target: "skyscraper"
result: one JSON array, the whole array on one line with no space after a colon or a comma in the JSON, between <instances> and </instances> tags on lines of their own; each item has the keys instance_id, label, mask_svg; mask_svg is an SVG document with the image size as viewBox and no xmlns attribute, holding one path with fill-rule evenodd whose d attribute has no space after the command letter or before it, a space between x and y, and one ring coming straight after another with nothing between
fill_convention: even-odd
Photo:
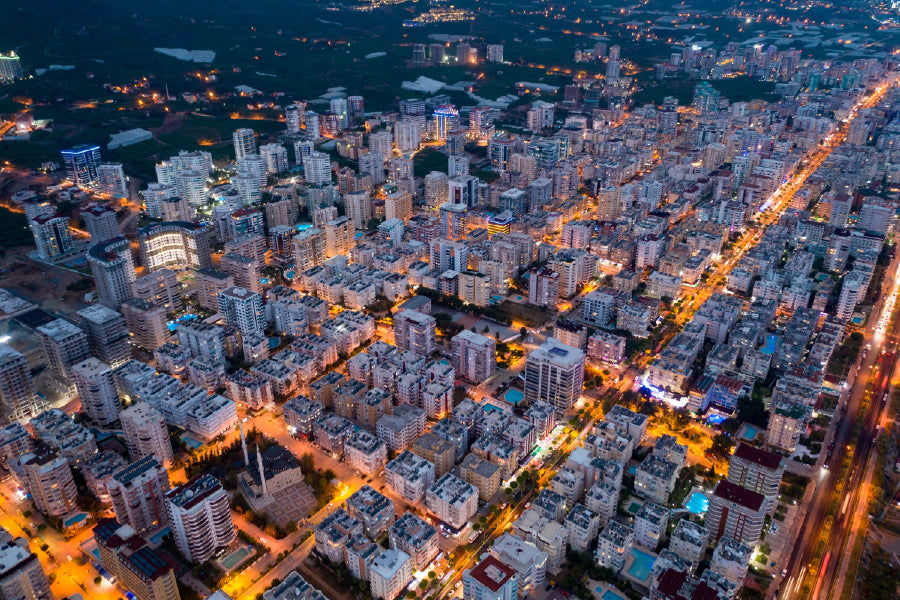
<instances>
[{"instance_id":1,"label":"skyscraper","mask_svg":"<svg viewBox=\"0 0 900 600\"><path fill-rule=\"evenodd\" d=\"M355 233L355 228L353 223L347 216L343 216L326 223L324 227L325 239L325 254L329 258L339 255L349 255L354 245Z\"/></svg>"},{"instance_id":2,"label":"skyscraper","mask_svg":"<svg viewBox=\"0 0 900 600\"><path fill-rule=\"evenodd\" d=\"M6 82L24 78L24 74L19 57L13 50L7 53L0 53L0 82Z\"/></svg>"},{"instance_id":3,"label":"skyscraper","mask_svg":"<svg viewBox=\"0 0 900 600\"><path fill-rule=\"evenodd\" d=\"M566 345L553 338L548 338L541 346L529 353L526 359L524 392L527 402L545 401L555 407L560 416L572 407L583 391L585 356L583 351Z\"/></svg>"},{"instance_id":4,"label":"skyscraper","mask_svg":"<svg viewBox=\"0 0 900 600\"><path fill-rule=\"evenodd\" d=\"M101 162L100 147L95 145L80 145L73 148L61 151L63 161L67 176L67 180L74 185L87 188L93 187L99 183L100 179L99 169Z\"/></svg>"}]
</instances>

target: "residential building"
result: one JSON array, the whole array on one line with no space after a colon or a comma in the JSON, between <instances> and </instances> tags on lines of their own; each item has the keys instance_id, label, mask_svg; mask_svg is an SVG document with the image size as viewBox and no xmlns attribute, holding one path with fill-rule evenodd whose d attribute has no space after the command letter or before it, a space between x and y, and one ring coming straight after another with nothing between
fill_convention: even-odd
<instances>
[{"instance_id":1,"label":"residential building","mask_svg":"<svg viewBox=\"0 0 900 600\"><path fill-rule=\"evenodd\" d=\"M347 499L346 506L348 513L359 520L362 524L364 532L372 539L376 539L388 530L389 526L394 522L395 512L394 502L367 484L358 490Z\"/></svg>"},{"instance_id":2,"label":"residential building","mask_svg":"<svg viewBox=\"0 0 900 600\"><path fill-rule=\"evenodd\" d=\"M104 305L117 311L121 304L132 297L131 285L135 278L135 269L130 244L125 237L115 237L107 241L92 246L88 251L87 260L94 278L99 301Z\"/></svg>"},{"instance_id":3,"label":"residential building","mask_svg":"<svg viewBox=\"0 0 900 600\"><path fill-rule=\"evenodd\" d=\"M490 555L497 559L507 566L515 570L518 575L518 596L523 597L534 591L538 590L545 583L548 555L533 544L508 533L504 533L495 540L489 550Z\"/></svg>"},{"instance_id":4,"label":"residential building","mask_svg":"<svg viewBox=\"0 0 900 600\"><path fill-rule=\"evenodd\" d=\"M472 569L466 569L463 573L463 600L517 600L519 585L517 572L493 556L489 555L484 558Z\"/></svg>"},{"instance_id":5,"label":"residential building","mask_svg":"<svg viewBox=\"0 0 900 600\"><path fill-rule=\"evenodd\" d=\"M583 351L564 344L553 338L548 338L542 345L528 354L525 369L525 398L528 403L544 401L554 406L561 416L572 407L583 391L585 356Z\"/></svg>"},{"instance_id":6,"label":"residential building","mask_svg":"<svg viewBox=\"0 0 900 600\"><path fill-rule=\"evenodd\" d=\"M23 455L17 459L17 467L22 473L20 482L31 498L37 510L48 516L57 517L64 517L77 509L77 490L68 461L46 446L40 446L33 451Z\"/></svg>"},{"instance_id":7,"label":"residential building","mask_svg":"<svg viewBox=\"0 0 900 600\"><path fill-rule=\"evenodd\" d=\"M499 490L503 480L503 472L497 464L481 458L471 452L463 460L459 468L459 474L462 479L476 487L482 500L489 501Z\"/></svg>"},{"instance_id":8,"label":"residential building","mask_svg":"<svg viewBox=\"0 0 900 600\"><path fill-rule=\"evenodd\" d=\"M121 403L118 396L111 367L92 356L72 366L73 378L81 403L82 408L88 416L100 425L108 425L118 420Z\"/></svg>"},{"instance_id":9,"label":"residential building","mask_svg":"<svg viewBox=\"0 0 900 600\"><path fill-rule=\"evenodd\" d=\"M173 453L164 416L149 404L145 402L136 402L120 413L120 420L129 454L134 462L149 456L154 456L164 466L171 465Z\"/></svg>"},{"instance_id":10,"label":"residential building","mask_svg":"<svg viewBox=\"0 0 900 600\"><path fill-rule=\"evenodd\" d=\"M64 319L60 318L37 327L37 331L40 336L49 367L55 374L64 380L70 380L72 376L72 366L87 358L91 352L88 337L84 331L75 325Z\"/></svg>"},{"instance_id":11,"label":"residential building","mask_svg":"<svg viewBox=\"0 0 900 600\"><path fill-rule=\"evenodd\" d=\"M338 508L319 522L314 530L315 548L319 554L335 563L340 564L345 560L345 547L355 536L363 534L363 526L361 522L342 508Z\"/></svg>"},{"instance_id":12,"label":"residential building","mask_svg":"<svg viewBox=\"0 0 900 600\"><path fill-rule=\"evenodd\" d=\"M410 555L400 550L388 549L378 555L372 562L369 568L369 580L372 597L384 600L394 600L407 586L412 579L413 573L413 564Z\"/></svg>"},{"instance_id":13,"label":"residential building","mask_svg":"<svg viewBox=\"0 0 900 600\"><path fill-rule=\"evenodd\" d=\"M668 525L669 515L669 509L651 501L646 501L641 506L634 518L634 543L649 549L655 551L663 539Z\"/></svg>"},{"instance_id":14,"label":"residential building","mask_svg":"<svg viewBox=\"0 0 900 600\"><path fill-rule=\"evenodd\" d=\"M429 356L435 351L435 332L436 322L433 317L411 310L402 310L394 316L394 327L395 345L402 350L407 350L423 356Z\"/></svg>"},{"instance_id":15,"label":"residential building","mask_svg":"<svg viewBox=\"0 0 900 600\"><path fill-rule=\"evenodd\" d=\"M576 550L584 552L589 550L590 543L596 537L599 530L599 515L588 509L583 504L575 504L566 516L564 520L565 527L569 535L569 546Z\"/></svg>"},{"instance_id":16,"label":"residential building","mask_svg":"<svg viewBox=\"0 0 900 600\"><path fill-rule=\"evenodd\" d=\"M124 589L134 595L137 600L181 600L176 578L172 565L159 553L150 547L146 539L136 533L129 525L121 524L114 519L105 518L100 520L93 530L99 553L99 562L119 584Z\"/></svg>"},{"instance_id":17,"label":"residential building","mask_svg":"<svg viewBox=\"0 0 900 600\"><path fill-rule=\"evenodd\" d=\"M781 482L786 465L785 459L779 454L757 448L746 443L740 442L729 460L727 480L735 484L763 495L766 500L766 511L771 510L779 494Z\"/></svg>"},{"instance_id":18,"label":"residential building","mask_svg":"<svg viewBox=\"0 0 900 600\"><path fill-rule=\"evenodd\" d=\"M472 382L483 382L496 372L496 344L495 340L469 330L463 330L451 339L451 363L457 375Z\"/></svg>"},{"instance_id":19,"label":"residential building","mask_svg":"<svg viewBox=\"0 0 900 600\"><path fill-rule=\"evenodd\" d=\"M430 432L425 432L412 444L410 451L430 462L434 465L435 474L438 478L451 470L455 464L456 460L456 448L454 444Z\"/></svg>"},{"instance_id":20,"label":"residential building","mask_svg":"<svg viewBox=\"0 0 900 600\"><path fill-rule=\"evenodd\" d=\"M437 529L432 525L424 520L413 512L406 512L391 525L388 530L390 547L403 551L410 555L413 561L413 568L418 571L422 571L426 569L439 553L439 537Z\"/></svg>"},{"instance_id":21,"label":"residential building","mask_svg":"<svg viewBox=\"0 0 900 600\"><path fill-rule=\"evenodd\" d=\"M5 422L27 419L40 413L44 408L46 403L35 392L28 362L24 355L6 344L0 344L0 418Z\"/></svg>"},{"instance_id":22,"label":"residential building","mask_svg":"<svg viewBox=\"0 0 900 600\"><path fill-rule=\"evenodd\" d=\"M708 529L686 518L682 518L677 524L669 539L669 549L682 559L692 564L695 569L704 557L711 533Z\"/></svg>"},{"instance_id":23,"label":"residential building","mask_svg":"<svg viewBox=\"0 0 900 600\"><path fill-rule=\"evenodd\" d=\"M130 526L140 533L147 532L163 525L168 521L165 502L165 495L170 489L169 477L166 469L154 455L149 455L130 464L113 475L107 486L117 521Z\"/></svg>"},{"instance_id":24,"label":"residential building","mask_svg":"<svg viewBox=\"0 0 900 600\"><path fill-rule=\"evenodd\" d=\"M637 467L634 488L637 494L659 504L667 505L669 496L673 492L679 471L678 465L655 454L649 454Z\"/></svg>"},{"instance_id":25,"label":"residential building","mask_svg":"<svg viewBox=\"0 0 900 600\"><path fill-rule=\"evenodd\" d=\"M80 327L87 333L91 353L114 369L128 361L131 357L129 342L129 335L125 318L122 314L101 304L94 304L77 312Z\"/></svg>"},{"instance_id":26,"label":"residential building","mask_svg":"<svg viewBox=\"0 0 900 600\"><path fill-rule=\"evenodd\" d=\"M475 487L448 472L429 486L425 494L425 505L427 510L450 527L456 529L463 527L476 512L478 504L478 492Z\"/></svg>"},{"instance_id":27,"label":"residential building","mask_svg":"<svg viewBox=\"0 0 900 600\"><path fill-rule=\"evenodd\" d=\"M264 331L266 324L261 295L242 287L235 286L221 291L218 295L219 310L225 317L227 323L241 331L242 335L258 334Z\"/></svg>"},{"instance_id":28,"label":"residential building","mask_svg":"<svg viewBox=\"0 0 900 600\"><path fill-rule=\"evenodd\" d=\"M327 597L320 591L312 586L307 582L295 571L291 571L279 584L270 588L262 594L263 600L327 600ZM211 597L206 600L231 600L229 599L212 599Z\"/></svg>"},{"instance_id":29,"label":"residential building","mask_svg":"<svg viewBox=\"0 0 900 600\"><path fill-rule=\"evenodd\" d=\"M208 473L197 476L166 494L166 504L170 525L175 542L182 556L190 562L199 563L207 561L220 549L231 543L236 535L231 516L227 493L220 482Z\"/></svg>"},{"instance_id":30,"label":"residential building","mask_svg":"<svg viewBox=\"0 0 900 600\"><path fill-rule=\"evenodd\" d=\"M719 540L724 537L729 537L749 545L755 545L759 539L763 529L766 512L766 503L763 495L723 479L716 486L711 497L705 524L711 532L714 539Z\"/></svg>"},{"instance_id":31,"label":"residential building","mask_svg":"<svg viewBox=\"0 0 900 600\"><path fill-rule=\"evenodd\" d=\"M169 332L166 327L166 313L164 307L138 298L131 298L124 301L119 308L125 320L131 343L146 350L152 350L165 344L169 336Z\"/></svg>"},{"instance_id":32,"label":"residential building","mask_svg":"<svg viewBox=\"0 0 900 600\"><path fill-rule=\"evenodd\" d=\"M623 569L626 558L629 556L634 543L634 531L626 525L617 521L610 521L606 527L600 532L595 557L599 566L610 568L617 572Z\"/></svg>"},{"instance_id":33,"label":"residential building","mask_svg":"<svg viewBox=\"0 0 900 600\"><path fill-rule=\"evenodd\" d=\"M397 495L413 503L419 502L435 480L435 467L431 462L409 451L405 450L395 458L387 463L385 467L385 481Z\"/></svg>"}]
</instances>

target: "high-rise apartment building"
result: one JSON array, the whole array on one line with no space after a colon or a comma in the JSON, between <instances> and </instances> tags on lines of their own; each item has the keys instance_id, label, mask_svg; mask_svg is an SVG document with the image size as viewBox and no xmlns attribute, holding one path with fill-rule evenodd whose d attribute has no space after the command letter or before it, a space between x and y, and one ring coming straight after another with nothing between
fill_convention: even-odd
<instances>
[{"instance_id":1,"label":"high-rise apartment building","mask_svg":"<svg viewBox=\"0 0 900 600\"><path fill-rule=\"evenodd\" d=\"M79 324L87 335L91 353L114 369L131 359L129 336L126 321L122 314L101 304L94 304L77 312L79 319Z\"/></svg>"},{"instance_id":2,"label":"high-rise apartment building","mask_svg":"<svg viewBox=\"0 0 900 600\"><path fill-rule=\"evenodd\" d=\"M218 295L218 302L219 310L225 317L228 324L237 328L244 335L261 333L266 326L261 295L241 287L234 286L221 291Z\"/></svg>"},{"instance_id":3,"label":"high-rise apartment building","mask_svg":"<svg viewBox=\"0 0 900 600\"><path fill-rule=\"evenodd\" d=\"M313 151L308 155L303 157L303 161L304 177L308 184L330 184L332 180L331 161L329 155L318 151Z\"/></svg>"},{"instance_id":4,"label":"high-rise apartment building","mask_svg":"<svg viewBox=\"0 0 900 600\"><path fill-rule=\"evenodd\" d=\"M102 243L117 237L120 235L117 222L117 217L115 211L108 207L99 205L94 205L80 212L84 221L86 229L90 235L90 241L93 246Z\"/></svg>"},{"instance_id":5,"label":"high-rise apartment building","mask_svg":"<svg viewBox=\"0 0 900 600\"><path fill-rule=\"evenodd\" d=\"M62 158L68 181L77 186L87 188L96 186L100 180L99 169L101 162L100 147L95 145L80 145L70 149L61 151Z\"/></svg>"},{"instance_id":6,"label":"high-rise apartment building","mask_svg":"<svg viewBox=\"0 0 900 600\"><path fill-rule=\"evenodd\" d=\"M5 344L0 344L0 418L3 422L23 420L36 415L45 409L45 403L35 392L27 360L20 352Z\"/></svg>"},{"instance_id":7,"label":"high-rise apartment building","mask_svg":"<svg viewBox=\"0 0 900 600\"><path fill-rule=\"evenodd\" d=\"M146 350L154 350L168 341L169 332L166 326L166 311L162 306L137 298L132 298L123 302L119 308L124 316L130 337L131 343Z\"/></svg>"},{"instance_id":8,"label":"high-rise apartment building","mask_svg":"<svg viewBox=\"0 0 900 600\"><path fill-rule=\"evenodd\" d=\"M119 416L129 454L133 462L148 456L155 456L162 465L167 466L172 462L173 452L165 419L163 415L146 402L137 402L121 412Z\"/></svg>"},{"instance_id":9,"label":"high-rise apartment building","mask_svg":"<svg viewBox=\"0 0 900 600\"><path fill-rule=\"evenodd\" d=\"M493 556L489 554L477 564L474 568L465 570L463 574L463 600L518 600L519 576L516 571Z\"/></svg>"},{"instance_id":10,"label":"high-rise apartment building","mask_svg":"<svg viewBox=\"0 0 900 600\"><path fill-rule=\"evenodd\" d=\"M711 533L715 541L725 537L731 538L752 546L759 540L764 524L766 512L766 500L763 495L726 480L721 480L716 486L711 496L705 526Z\"/></svg>"},{"instance_id":11,"label":"high-rise apartment building","mask_svg":"<svg viewBox=\"0 0 900 600\"><path fill-rule=\"evenodd\" d=\"M767 512L773 507L779 493L782 477L787 464L781 454L757 448L742 442L736 448L729 461L727 480L735 484L764 495Z\"/></svg>"},{"instance_id":12,"label":"high-rise apartment building","mask_svg":"<svg viewBox=\"0 0 900 600\"><path fill-rule=\"evenodd\" d=\"M410 351L423 356L429 356L435 351L435 332L436 322L434 318L416 311L406 309L399 312L394 318L394 327L395 343L397 348Z\"/></svg>"},{"instance_id":13,"label":"high-rise apartment building","mask_svg":"<svg viewBox=\"0 0 900 600\"><path fill-rule=\"evenodd\" d=\"M108 425L119 419L120 404L112 370L109 365L92 356L72 366L73 378L83 410L92 419L100 425Z\"/></svg>"},{"instance_id":14,"label":"high-rise apartment building","mask_svg":"<svg viewBox=\"0 0 900 600\"><path fill-rule=\"evenodd\" d=\"M165 495L170 489L168 473L154 455L148 455L130 464L113 475L107 485L117 521L129 525L139 532L146 532L164 525L168 519L165 500Z\"/></svg>"},{"instance_id":15,"label":"high-rise apartment building","mask_svg":"<svg viewBox=\"0 0 900 600\"><path fill-rule=\"evenodd\" d=\"M325 241L325 256L329 258L340 255L349 256L350 252L354 245L355 229L353 222L346 215L332 220L324 225Z\"/></svg>"},{"instance_id":16,"label":"high-rise apartment building","mask_svg":"<svg viewBox=\"0 0 900 600\"><path fill-rule=\"evenodd\" d=\"M34 237L38 253L41 259L52 262L70 255L77 249L69 228L69 220L67 216L52 214L42 214L31 220L29 225Z\"/></svg>"},{"instance_id":17,"label":"high-rise apartment building","mask_svg":"<svg viewBox=\"0 0 900 600\"><path fill-rule=\"evenodd\" d=\"M67 380L71 378L71 367L89 356L90 348L88 337L85 331L68 321L60 318L40 326L37 328L48 363L49 368L60 377Z\"/></svg>"},{"instance_id":18,"label":"high-rise apartment building","mask_svg":"<svg viewBox=\"0 0 900 600\"><path fill-rule=\"evenodd\" d=\"M28 540L24 538L13 539L11 535L4 530L0 529L0 597L4 600L52 600L53 596L51 592L49 580L45 573L38 557L35 553L31 552Z\"/></svg>"},{"instance_id":19,"label":"high-rise apartment building","mask_svg":"<svg viewBox=\"0 0 900 600\"><path fill-rule=\"evenodd\" d=\"M440 205L441 233L442 237L452 240L465 240L467 233L467 221L468 205L461 203L454 203L446 202Z\"/></svg>"},{"instance_id":20,"label":"high-rise apartment building","mask_svg":"<svg viewBox=\"0 0 900 600\"><path fill-rule=\"evenodd\" d=\"M128 525L121 524L114 519L105 518L100 520L93 530L102 565L124 589L128 590L138 600L180 600L176 576L170 563L165 559Z\"/></svg>"},{"instance_id":21,"label":"high-rise apartment building","mask_svg":"<svg viewBox=\"0 0 900 600\"><path fill-rule=\"evenodd\" d=\"M47 446L41 445L33 451L20 457L18 461L22 479L21 483L25 489L29 493L36 508L45 515L57 517L65 516L78 508L76 501L77 490L68 461Z\"/></svg>"},{"instance_id":22,"label":"high-rise apartment building","mask_svg":"<svg viewBox=\"0 0 900 600\"><path fill-rule=\"evenodd\" d=\"M231 543L236 535L231 516L227 493L220 482L212 475L202 474L165 494L170 525L177 547L184 558L190 562L199 563L207 561L220 549Z\"/></svg>"},{"instance_id":23,"label":"high-rise apartment building","mask_svg":"<svg viewBox=\"0 0 900 600\"><path fill-rule=\"evenodd\" d=\"M451 363L457 375L473 382L483 382L496 372L496 344L495 340L469 330L463 330L451 339L452 358Z\"/></svg>"},{"instance_id":24,"label":"high-rise apartment building","mask_svg":"<svg viewBox=\"0 0 900 600\"><path fill-rule=\"evenodd\" d=\"M139 242L142 262L148 273L165 268L182 269L198 269L211 266L210 245L211 230L203 225L184 222L163 222L139 229Z\"/></svg>"},{"instance_id":25,"label":"high-rise apartment building","mask_svg":"<svg viewBox=\"0 0 900 600\"><path fill-rule=\"evenodd\" d=\"M255 133L252 129L246 128L243 128L233 131L233 140L235 151L235 158L236 162L240 162L245 156L252 154L257 154L257 145L255 137Z\"/></svg>"},{"instance_id":26,"label":"high-rise apartment building","mask_svg":"<svg viewBox=\"0 0 900 600\"><path fill-rule=\"evenodd\" d=\"M88 253L87 260L94 278L99 301L104 305L115 310L126 300L132 297L131 285L135 278L135 270L129 242L123 237L116 237L105 242L92 246Z\"/></svg>"},{"instance_id":27,"label":"high-rise apartment building","mask_svg":"<svg viewBox=\"0 0 900 600\"><path fill-rule=\"evenodd\" d=\"M568 346L553 338L548 338L541 346L529 353L526 359L524 392L529 405L539 401L545 401L555 407L560 416L572 407L583 391L585 359L585 353L579 349Z\"/></svg>"}]
</instances>

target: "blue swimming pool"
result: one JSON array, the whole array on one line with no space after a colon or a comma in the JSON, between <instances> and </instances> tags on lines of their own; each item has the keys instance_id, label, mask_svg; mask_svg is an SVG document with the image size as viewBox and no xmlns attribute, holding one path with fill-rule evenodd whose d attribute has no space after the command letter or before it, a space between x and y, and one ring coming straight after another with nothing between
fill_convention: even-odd
<instances>
[{"instance_id":1,"label":"blue swimming pool","mask_svg":"<svg viewBox=\"0 0 900 600\"><path fill-rule=\"evenodd\" d=\"M519 401L520 403L524 397L524 393L516 389L509 389L504 395L504 399L508 402L514 405L518 405Z\"/></svg>"},{"instance_id":2,"label":"blue swimming pool","mask_svg":"<svg viewBox=\"0 0 900 600\"><path fill-rule=\"evenodd\" d=\"M598 586L595 590L598 594L602 592L601 596L601 600L626 600L624 597L610 590L603 591L603 588Z\"/></svg>"},{"instance_id":3,"label":"blue swimming pool","mask_svg":"<svg viewBox=\"0 0 900 600\"><path fill-rule=\"evenodd\" d=\"M167 324L167 328L171 331L175 331L177 329L178 325L184 322L198 319L198 315L194 314L185 314L173 321L169 321Z\"/></svg>"},{"instance_id":4,"label":"blue swimming pool","mask_svg":"<svg viewBox=\"0 0 900 600\"><path fill-rule=\"evenodd\" d=\"M707 512L709 505L709 500L706 495L699 492L693 492L685 506L686 509L693 514L701 514Z\"/></svg>"},{"instance_id":5,"label":"blue swimming pool","mask_svg":"<svg viewBox=\"0 0 900 600\"><path fill-rule=\"evenodd\" d=\"M744 432L743 437L745 440L752 441L756 438L759 432L758 428L752 425L747 425Z\"/></svg>"},{"instance_id":6,"label":"blue swimming pool","mask_svg":"<svg viewBox=\"0 0 900 600\"><path fill-rule=\"evenodd\" d=\"M652 555L635 548L630 551L635 560L627 571L631 576L640 581L646 581L649 577L652 568L655 562L656 557Z\"/></svg>"}]
</instances>

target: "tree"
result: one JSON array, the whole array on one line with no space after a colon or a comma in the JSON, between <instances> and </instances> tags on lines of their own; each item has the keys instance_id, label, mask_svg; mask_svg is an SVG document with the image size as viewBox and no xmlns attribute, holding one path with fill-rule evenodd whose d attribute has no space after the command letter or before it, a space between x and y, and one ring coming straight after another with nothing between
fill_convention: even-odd
<instances>
[{"instance_id":1,"label":"tree","mask_svg":"<svg viewBox=\"0 0 900 600\"><path fill-rule=\"evenodd\" d=\"M734 445L733 439L723 434L716 434L713 439L711 444L710 451L717 456L724 458L730 456L731 450Z\"/></svg>"},{"instance_id":2,"label":"tree","mask_svg":"<svg viewBox=\"0 0 900 600\"><path fill-rule=\"evenodd\" d=\"M740 420L754 425L761 428L765 428L768 423L768 415L762 398L753 394L751 397L743 396L738 399L737 404L737 408L738 416Z\"/></svg>"}]
</instances>

